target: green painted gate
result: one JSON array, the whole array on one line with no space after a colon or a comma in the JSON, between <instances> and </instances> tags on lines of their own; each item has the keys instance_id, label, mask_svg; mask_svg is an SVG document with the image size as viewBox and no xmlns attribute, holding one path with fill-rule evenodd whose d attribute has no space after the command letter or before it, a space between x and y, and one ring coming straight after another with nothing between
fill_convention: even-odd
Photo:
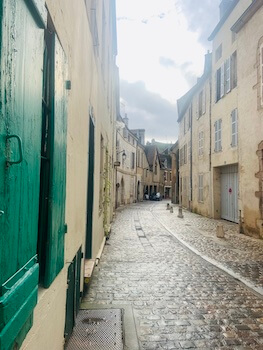
<instances>
[{"instance_id":1,"label":"green painted gate","mask_svg":"<svg viewBox=\"0 0 263 350\"><path fill-rule=\"evenodd\" d=\"M67 284L68 284L67 295L66 310L65 329L64 333L66 342L69 339L72 333L76 318L80 305L80 288L81 266L82 253L81 246L76 255L71 263L68 268Z\"/></svg>"},{"instance_id":2,"label":"green painted gate","mask_svg":"<svg viewBox=\"0 0 263 350\"><path fill-rule=\"evenodd\" d=\"M32 322L32 313L37 301L38 279L38 266L36 253L38 230L39 185L41 132L42 94L43 44L46 11L42 0L27 1L21 0L5 0L0 2L1 11L0 38L1 61L0 96L0 238L0 350L7 350L20 345Z\"/></svg>"}]
</instances>

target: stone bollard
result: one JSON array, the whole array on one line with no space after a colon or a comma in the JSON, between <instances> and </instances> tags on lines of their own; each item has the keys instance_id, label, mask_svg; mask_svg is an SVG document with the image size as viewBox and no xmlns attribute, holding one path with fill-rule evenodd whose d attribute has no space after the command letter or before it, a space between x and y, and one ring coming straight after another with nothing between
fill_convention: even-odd
<instances>
[{"instance_id":1,"label":"stone bollard","mask_svg":"<svg viewBox=\"0 0 263 350\"><path fill-rule=\"evenodd\" d=\"M183 218L184 216L183 215L182 206L179 205L178 212L178 218Z\"/></svg>"},{"instance_id":2,"label":"stone bollard","mask_svg":"<svg viewBox=\"0 0 263 350\"><path fill-rule=\"evenodd\" d=\"M168 202L167 204L167 210L171 209L170 208L170 204Z\"/></svg>"},{"instance_id":3,"label":"stone bollard","mask_svg":"<svg viewBox=\"0 0 263 350\"><path fill-rule=\"evenodd\" d=\"M171 205L170 209L170 213L173 213L173 207Z\"/></svg>"},{"instance_id":4,"label":"stone bollard","mask_svg":"<svg viewBox=\"0 0 263 350\"><path fill-rule=\"evenodd\" d=\"M225 236L223 225L224 224L219 223L216 228L216 236L219 238L224 238Z\"/></svg>"}]
</instances>

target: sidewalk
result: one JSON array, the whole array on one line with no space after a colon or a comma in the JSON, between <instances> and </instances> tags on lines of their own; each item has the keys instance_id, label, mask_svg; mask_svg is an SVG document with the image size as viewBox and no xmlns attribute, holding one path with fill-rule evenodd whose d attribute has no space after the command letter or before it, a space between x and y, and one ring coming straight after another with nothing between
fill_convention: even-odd
<instances>
[{"instance_id":1,"label":"sidewalk","mask_svg":"<svg viewBox=\"0 0 263 350\"><path fill-rule=\"evenodd\" d=\"M255 291L263 295L263 240L252 238L239 233L239 228L238 224L233 223L222 220L216 220L203 217L183 209L184 218L178 218L178 205L172 205L175 212L171 213L166 208L168 201L163 201L152 206L151 210L158 221L183 244L206 260L228 273L242 282ZM223 224L225 234L225 238L216 238L216 228L218 223Z\"/></svg>"}]
</instances>

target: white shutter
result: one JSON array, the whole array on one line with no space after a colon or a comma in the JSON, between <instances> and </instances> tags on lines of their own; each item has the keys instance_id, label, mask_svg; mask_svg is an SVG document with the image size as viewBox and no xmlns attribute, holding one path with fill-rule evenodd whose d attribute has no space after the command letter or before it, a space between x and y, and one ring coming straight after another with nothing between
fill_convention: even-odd
<instances>
[{"instance_id":1,"label":"white shutter","mask_svg":"<svg viewBox=\"0 0 263 350\"><path fill-rule=\"evenodd\" d=\"M220 97L222 98L224 96L225 92L225 77L224 64L222 64L221 69L221 76L220 83L221 81L220 90Z\"/></svg>"},{"instance_id":2,"label":"white shutter","mask_svg":"<svg viewBox=\"0 0 263 350\"><path fill-rule=\"evenodd\" d=\"M222 138L222 122L221 118L218 122L219 126L218 124L218 143L219 151L223 150L222 149L222 140L221 142Z\"/></svg>"},{"instance_id":3,"label":"white shutter","mask_svg":"<svg viewBox=\"0 0 263 350\"><path fill-rule=\"evenodd\" d=\"M230 73L230 58L228 58L225 63L225 73L226 79L224 80L226 80L225 84L226 93L230 92L231 88L230 79L231 74Z\"/></svg>"},{"instance_id":4,"label":"white shutter","mask_svg":"<svg viewBox=\"0 0 263 350\"><path fill-rule=\"evenodd\" d=\"M231 145L232 147L236 147L238 142L238 124L237 113L237 109L234 109L231 113Z\"/></svg>"}]
</instances>

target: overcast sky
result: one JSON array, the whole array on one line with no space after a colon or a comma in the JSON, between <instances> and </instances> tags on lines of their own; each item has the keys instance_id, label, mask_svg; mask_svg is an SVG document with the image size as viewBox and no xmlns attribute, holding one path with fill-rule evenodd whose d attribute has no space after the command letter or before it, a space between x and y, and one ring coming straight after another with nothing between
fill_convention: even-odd
<instances>
[{"instance_id":1,"label":"overcast sky","mask_svg":"<svg viewBox=\"0 0 263 350\"><path fill-rule=\"evenodd\" d=\"M177 113L176 100L188 91L196 82L197 77L202 75L204 63L204 55L211 46L207 39L217 23L219 18L219 7L220 0L116 0L117 8L118 54L117 61L120 71L120 92L129 120L130 129L142 128L146 129L146 139L150 140L154 138L159 141L168 142L175 142L178 136Z\"/></svg>"}]
</instances>

